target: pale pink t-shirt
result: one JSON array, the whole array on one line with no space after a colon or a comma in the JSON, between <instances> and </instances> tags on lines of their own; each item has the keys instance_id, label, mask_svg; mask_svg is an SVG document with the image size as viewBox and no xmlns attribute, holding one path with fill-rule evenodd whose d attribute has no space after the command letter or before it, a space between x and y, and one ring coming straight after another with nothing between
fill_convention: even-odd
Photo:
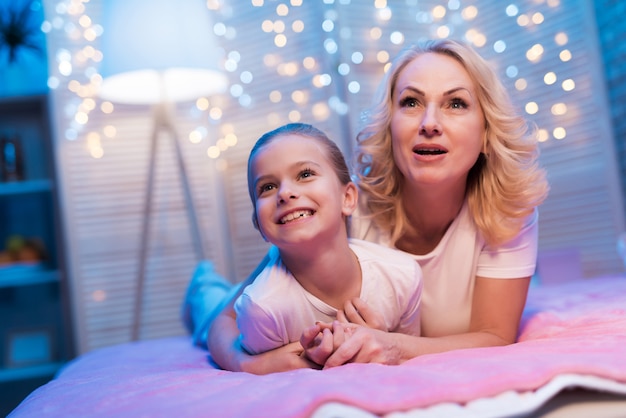
<instances>
[{"instance_id":1,"label":"pale pink t-shirt","mask_svg":"<svg viewBox=\"0 0 626 418\"><path fill-rule=\"evenodd\" d=\"M235 308L242 346L250 353L256 354L300 340L303 330L318 321L331 322L336 318L337 310L305 290L283 264L276 247L272 247L269 252L270 261L254 282L245 288L242 294L235 302ZM400 251L373 243L354 239L350 239L350 247L359 260L362 273L361 298L382 315L388 330L418 336L420 332L420 301L422 286L422 276L420 267L411 257Z\"/></svg>"},{"instance_id":2,"label":"pale pink t-shirt","mask_svg":"<svg viewBox=\"0 0 626 418\"><path fill-rule=\"evenodd\" d=\"M421 335L433 337L463 333L469 330L473 291L476 277L506 279L532 276L536 265L538 234L538 214L537 210L531 215L517 237L506 244L494 250L487 245L473 222L466 202L440 242L431 253L423 255L410 255L421 265L424 281L421 306ZM389 237L379 233L370 222L353 216L352 223L352 236L390 246Z\"/></svg>"}]
</instances>

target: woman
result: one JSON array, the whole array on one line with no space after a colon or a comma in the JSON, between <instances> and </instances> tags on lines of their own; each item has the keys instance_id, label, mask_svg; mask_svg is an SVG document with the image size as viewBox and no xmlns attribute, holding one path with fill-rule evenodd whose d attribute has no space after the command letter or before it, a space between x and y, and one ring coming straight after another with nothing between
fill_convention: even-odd
<instances>
[{"instance_id":1,"label":"woman","mask_svg":"<svg viewBox=\"0 0 626 418\"><path fill-rule=\"evenodd\" d=\"M517 115L503 86L485 61L467 45L449 40L438 40L408 48L396 58L383 80L365 127L358 135L357 169L364 205L353 236L385 244L411 254L423 268L422 337L373 330L348 316L349 324L333 323L333 331L343 339L329 354L325 368L351 362L373 362L397 364L419 355L456 349L510 344L515 341L530 279L535 267L537 247L537 207L546 197L548 189L544 171L537 166L537 144L524 119ZM246 355L237 344L238 332L230 306L216 318L208 339L210 351L218 364L227 369L263 373L306 367L306 363L299 355L303 348L295 344L256 356ZM357 312L365 316L372 314L367 305L361 303Z\"/></svg>"}]
</instances>

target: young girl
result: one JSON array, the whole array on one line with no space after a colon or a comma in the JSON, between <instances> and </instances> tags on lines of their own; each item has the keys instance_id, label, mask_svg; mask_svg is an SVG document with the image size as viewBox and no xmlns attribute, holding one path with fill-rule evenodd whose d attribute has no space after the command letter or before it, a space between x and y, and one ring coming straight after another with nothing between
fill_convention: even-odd
<instances>
[{"instance_id":1,"label":"young girl","mask_svg":"<svg viewBox=\"0 0 626 418\"><path fill-rule=\"evenodd\" d=\"M339 148L322 132L308 124L289 124L262 135L251 151L248 163L248 189L254 207L253 222L265 240L273 244L262 271L235 302L237 323L241 333L240 343L247 352L256 354L300 340L304 330L319 322L330 323L350 317L354 323L362 300L377 314L362 318L358 322L380 329L419 336L420 329L419 311L422 279L420 266L410 257L398 251L364 241L348 238L348 219L357 206L358 192ZM319 344L339 345L343 336L335 335L326 327L315 342L306 345L308 358L322 365L325 358L316 358L312 351Z\"/></svg>"}]
</instances>

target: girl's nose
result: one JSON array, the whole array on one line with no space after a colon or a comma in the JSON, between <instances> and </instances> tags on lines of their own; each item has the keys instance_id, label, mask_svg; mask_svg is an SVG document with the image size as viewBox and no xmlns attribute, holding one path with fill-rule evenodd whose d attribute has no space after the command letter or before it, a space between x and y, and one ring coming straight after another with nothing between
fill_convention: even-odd
<instances>
[{"instance_id":1,"label":"girl's nose","mask_svg":"<svg viewBox=\"0 0 626 418\"><path fill-rule=\"evenodd\" d=\"M284 203L291 199L295 199L299 196L295 190L296 189L289 184L284 184L280 186L278 194L278 199L279 203Z\"/></svg>"}]
</instances>

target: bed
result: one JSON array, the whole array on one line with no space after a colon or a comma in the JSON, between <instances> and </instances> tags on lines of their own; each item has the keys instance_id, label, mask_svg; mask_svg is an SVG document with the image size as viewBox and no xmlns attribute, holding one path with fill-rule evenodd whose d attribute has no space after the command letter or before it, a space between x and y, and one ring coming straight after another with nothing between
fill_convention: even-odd
<instances>
[{"instance_id":1,"label":"bed","mask_svg":"<svg viewBox=\"0 0 626 418\"><path fill-rule=\"evenodd\" d=\"M531 287L517 343L509 346L460 350L416 358L399 366L387 366L375 364L351 364L325 371L303 370L261 376L223 371L214 366L209 353L192 345L189 337L177 337L143 341L104 348L82 355L71 362L50 382L31 393L8 417L14 418L35 417L191 417L204 416L227 417L307 417L320 418L343 417L368 418L382 416L393 418L452 417L508 417L557 416L560 407L571 407L563 416L575 417L578 410L585 417L626 416L626 277L616 276L581 280L565 284Z\"/></svg>"}]
</instances>

